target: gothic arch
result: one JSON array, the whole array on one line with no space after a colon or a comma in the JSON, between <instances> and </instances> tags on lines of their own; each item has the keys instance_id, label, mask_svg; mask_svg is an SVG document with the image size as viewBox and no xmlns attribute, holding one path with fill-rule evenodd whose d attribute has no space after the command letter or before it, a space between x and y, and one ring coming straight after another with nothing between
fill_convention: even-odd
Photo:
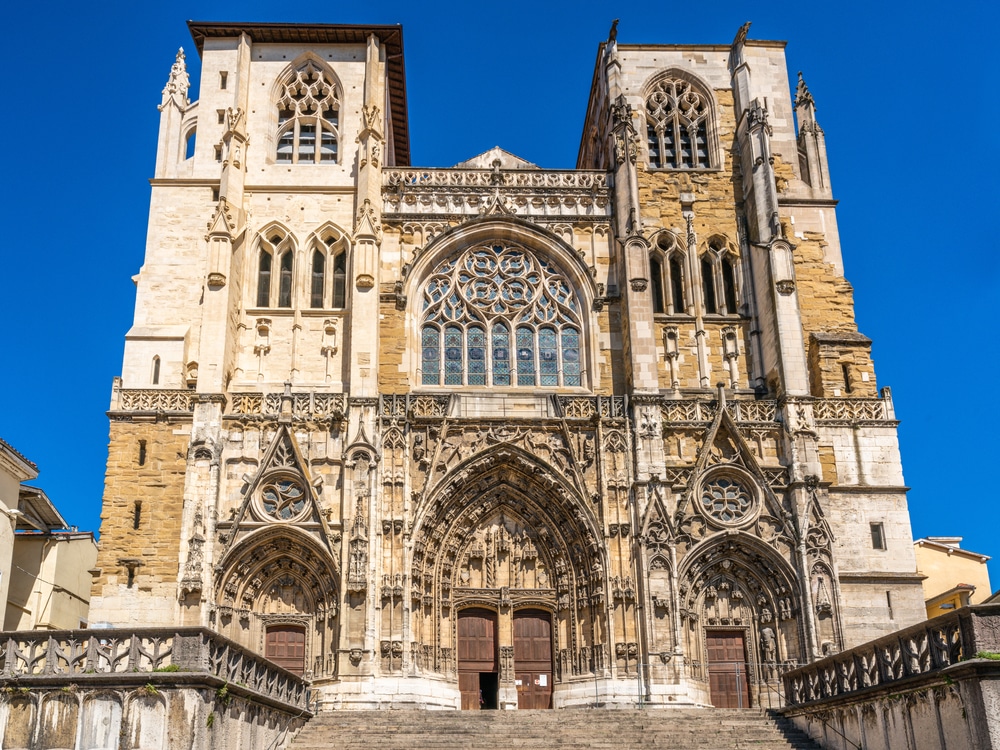
<instances>
[{"instance_id":1,"label":"gothic arch","mask_svg":"<svg viewBox=\"0 0 1000 750\"><path fill-rule=\"evenodd\" d=\"M338 142L342 141L343 123L343 100L345 89L339 77L329 63L311 51L307 51L288 64L274 80L269 92L269 110L267 134L267 152L270 159L278 161L276 150L279 144L280 133L285 126L278 115L282 100L286 95L288 86L303 68L309 68L330 84L333 90L332 96L324 99L327 103L332 101L333 109L336 114L336 120L327 124L333 125L333 131ZM341 163L344 155L338 154L335 163ZM320 114L318 106L313 113ZM317 141L317 149L321 144Z\"/></svg>"},{"instance_id":2,"label":"gothic arch","mask_svg":"<svg viewBox=\"0 0 1000 750\"><path fill-rule=\"evenodd\" d=\"M563 681L604 668L608 665L607 581L608 561L595 520L578 495L553 469L513 445L498 445L458 464L421 503L415 514L411 563L412 624L419 670L447 675L454 673L455 628L458 610L481 606L504 615L526 607L553 612L553 637L559 678Z\"/></svg>"},{"instance_id":3,"label":"gothic arch","mask_svg":"<svg viewBox=\"0 0 1000 750\"><path fill-rule=\"evenodd\" d=\"M266 628L278 624L293 624L302 626L307 634L305 667L316 677L331 674L335 665L328 655L335 640L339 603L339 572L336 560L315 538L291 525L282 524L269 526L249 534L238 542L220 562L215 595L215 623L220 632L243 644L263 653Z\"/></svg>"},{"instance_id":4,"label":"gothic arch","mask_svg":"<svg viewBox=\"0 0 1000 750\"><path fill-rule=\"evenodd\" d=\"M412 383L422 385L421 333L425 307L425 286L434 274L442 271L441 264L479 246L487 249L501 247L536 258L546 271L565 281L565 287L551 294L536 294L525 298L532 305L550 295L555 308L568 304L547 323L529 324L538 331L551 325L560 341L560 353L576 348L578 374L567 376L573 368L560 367L554 383L537 380L542 387L570 387L591 389L598 387L597 334L591 311L598 292L595 280L580 254L559 236L517 217L503 216L478 219L450 229L437 236L416 256L406 272L403 291L408 304L406 321ZM565 344L561 341L563 329L576 331L578 343ZM487 369L488 376L482 384L468 377L468 385L491 385L495 373ZM476 297L460 303L478 311L483 300ZM482 322L482 333L491 335L490 312ZM500 387L525 387L512 378L509 383L499 382ZM512 325L508 325L511 345L515 334ZM539 377L543 373L539 362Z\"/></svg>"},{"instance_id":5,"label":"gothic arch","mask_svg":"<svg viewBox=\"0 0 1000 750\"><path fill-rule=\"evenodd\" d=\"M719 143L719 107L712 88L703 79L687 70L676 68L665 68L651 75L642 86L644 120L649 128L663 127L663 119L657 119L657 115L671 117L670 111L675 111L683 125L701 119L705 125L705 138L709 161L708 168L717 169L723 165L724 155ZM668 107L665 111L660 100L665 96L672 100L675 92L678 100L683 98L684 102L678 101L678 108ZM693 114L686 105L696 108L701 104L703 108L700 116ZM681 144L675 143L675 147L679 148Z\"/></svg>"},{"instance_id":6,"label":"gothic arch","mask_svg":"<svg viewBox=\"0 0 1000 750\"><path fill-rule=\"evenodd\" d=\"M707 631L718 628L743 631L751 670L759 679L772 679L778 662L801 661L806 655L806 631L798 574L791 563L762 541L742 531L720 531L695 546L678 565L678 608L685 652L695 662L706 663L705 640Z\"/></svg>"}]
</instances>

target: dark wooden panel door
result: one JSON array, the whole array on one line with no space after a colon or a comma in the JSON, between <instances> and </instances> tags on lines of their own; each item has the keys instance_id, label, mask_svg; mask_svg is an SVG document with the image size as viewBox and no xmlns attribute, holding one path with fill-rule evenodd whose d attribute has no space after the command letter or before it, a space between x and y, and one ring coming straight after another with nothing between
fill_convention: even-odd
<instances>
[{"instance_id":1,"label":"dark wooden panel door","mask_svg":"<svg viewBox=\"0 0 1000 750\"><path fill-rule=\"evenodd\" d=\"M708 659L708 671L712 705L719 708L744 708L750 706L749 684L744 635L742 631L708 631L706 635L706 644Z\"/></svg>"},{"instance_id":2,"label":"dark wooden panel door","mask_svg":"<svg viewBox=\"0 0 1000 750\"><path fill-rule=\"evenodd\" d=\"M303 674L305 665L305 631L303 627L290 625L278 625L267 628L266 637L265 657L280 666L300 676Z\"/></svg>"},{"instance_id":3,"label":"dark wooden panel door","mask_svg":"<svg viewBox=\"0 0 1000 750\"><path fill-rule=\"evenodd\" d=\"M514 655L515 678L518 694L518 709L551 709L552 685L552 650L551 617L547 612L529 610L515 613L513 623Z\"/></svg>"},{"instance_id":4,"label":"dark wooden panel door","mask_svg":"<svg viewBox=\"0 0 1000 750\"><path fill-rule=\"evenodd\" d=\"M472 609L459 613L457 628L457 656L462 708L478 710L481 706L479 673L484 672L497 672L496 645L496 615L486 610Z\"/></svg>"}]
</instances>

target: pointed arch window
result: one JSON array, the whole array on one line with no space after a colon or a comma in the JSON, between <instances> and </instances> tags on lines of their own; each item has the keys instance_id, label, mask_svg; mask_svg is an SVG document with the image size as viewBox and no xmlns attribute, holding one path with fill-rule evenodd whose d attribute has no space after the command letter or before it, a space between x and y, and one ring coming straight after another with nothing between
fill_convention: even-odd
<instances>
[{"instance_id":1,"label":"pointed arch window","mask_svg":"<svg viewBox=\"0 0 1000 750\"><path fill-rule=\"evenodd\" d=\"M272 229L261 239L258 255L256 294L256 307L268 307L291 308L294 290L294 249L290 237L280 229Z\"/></svg>"},{"instance_id":2,"label":"pointed arch window","mask_svg":"<svg viewBox=\"0 0 1000 750\"><path fill-rule=\"evenodd\" d=\"M337 85L331 72L313 60L309 60L288 74L282 84L277 104L278 122L276 161L280 163L307 164L336 163L338 159L340 98Z\"/></svg>"},{"instance_id":3,"label":"pointed arch window","mask_svg":"<svg viewBox=\"0 0 1000 750\"><path fill-rule=\"evenodd\" d=\"M649 163L651 168L678 169L709 168L713 166L709 139L711 122L711 100L708 94L693 83L678 76L664 75L649 88L645 101Z\"/></svg>"},{"instance_id":4,"label":"pointed arch window","mask_svg":"<svg viewBox=\"0 0 1000 750\"><path fill-rule=\"evenodd\" d=\"M420 382L425 385L517 387L577 387L583 384L581 348L582 323L579 304L567 277L556 266L518 245L497 243L472 247L457 257L446 258L430 274L422 291Z\"/></svg>"},{"instance_id":5,"label":"pointed arch window","mask_svg":"<svg viewBox=\"0 0 1000 750\"><path fill-rule=\"evenodd\" d=\"M654 312L675 315L687 314L684 278L684 257L683 250L674 235L665 231L657 239L650 257L650 276L652 289Z\"/></svg>"},{"instance_id":6,"label":"pointed arch window","mask_svg":"<svg viewBox=\"0 0 1000 750\"><path fill-rule=\"evenodd\" d=\"M725 239L720 237L714 237L709 240L708 249L702 254L700 264L703 299L706 314L739 315L739 279L738 258L735 251Z\"/></svg>"},{"instance_id":7,"label":"pointed arch window","mask_svg":"<svg viewBox=\"0 0 1000 750\"><path fill-rule=\"evenodd\" d=\"M313 249L311 258L310 281L310 307L314 309L341 309L345 307L346 295L346 240L334 231L330 230L320 235L312 245Z\"/></svg>"}]
</instances>

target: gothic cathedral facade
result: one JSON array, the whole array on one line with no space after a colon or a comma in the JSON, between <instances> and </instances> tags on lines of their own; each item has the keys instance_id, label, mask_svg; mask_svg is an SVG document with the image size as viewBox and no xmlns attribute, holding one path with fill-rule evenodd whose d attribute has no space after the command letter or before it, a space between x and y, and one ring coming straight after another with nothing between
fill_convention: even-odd
<instances>
[{"instance_id":1,"label":"gothic cathedral facade","mask_svg":"<svg viewBox=\"0 0 1000 750\"><path fill-rule=\"evenodd\" d=\"M877 389L868 340L855 326L851 286L845 281L824 138L802 76L792 96L781 42L748 40L746 26L726 45L628 45L611 38L599 47L576 170L545 170L497 148L450 168L412 168L400 26L190 23L202 67L199 98L192 100L182 51L163 92L145 260L137 277L137 308L110 406L110 444L91 620L123 626L206 626L310 680L325 708L400 704L457 708L555 708L603 704L754 706L785 669L923 619L891 395Z\"/></svg>"}]
</instances>

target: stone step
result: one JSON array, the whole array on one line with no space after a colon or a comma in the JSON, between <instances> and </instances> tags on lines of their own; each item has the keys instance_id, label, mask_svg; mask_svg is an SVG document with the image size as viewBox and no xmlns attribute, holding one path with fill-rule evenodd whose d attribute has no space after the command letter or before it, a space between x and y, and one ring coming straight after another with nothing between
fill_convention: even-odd
<instances>
[{"instance_id":1,"label":"stone step","mask_svg":"<svg viewBox=\"0 0 1000 750\"><path fill-rule=\"evenodd\" d=\"M817 750L818 746L783 719L757 710L686 709L649 709L534 711L438 711L407 709L343 710L321 712L304 727L289 746L289 750L432 750L442 749L493 750L499 746L526 750L559 748L563 750L625 750L629 748L669 748L673 750Z\"/></svg>"}]
</instances>

